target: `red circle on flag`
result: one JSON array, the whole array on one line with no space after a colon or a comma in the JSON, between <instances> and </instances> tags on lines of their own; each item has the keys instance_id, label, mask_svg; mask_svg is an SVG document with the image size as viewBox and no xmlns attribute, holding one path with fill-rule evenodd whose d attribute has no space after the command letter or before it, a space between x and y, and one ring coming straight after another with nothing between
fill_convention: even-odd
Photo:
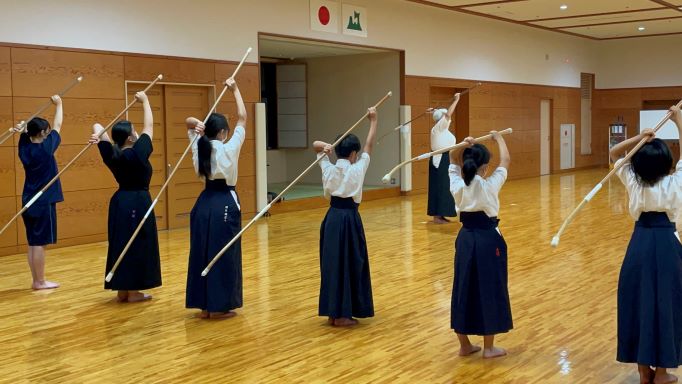
<instances>
[{"instance_id":1,"label":"red circle on flag","mask_svg":"<svg viewBox=\"0 0 682 384\"><path fill-rule=\"evenodd\" d=\"M323 25L327 25L330 21L330 13L327 7L325 6L321 6L318 10L318 18L321 24Z\"/></svg>"}]
</instances>

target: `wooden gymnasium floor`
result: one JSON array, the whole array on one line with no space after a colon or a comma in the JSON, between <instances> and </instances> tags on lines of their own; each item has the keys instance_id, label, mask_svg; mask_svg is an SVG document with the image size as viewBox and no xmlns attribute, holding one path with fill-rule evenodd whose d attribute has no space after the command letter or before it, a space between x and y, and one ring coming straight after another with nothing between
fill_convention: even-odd
<instances>
[{"instance_id":1,"label":"wooden gymnasium floor","mask_svg":"<svg viewBox=\"0 0 682 384\"><path fill-rule=\"evenodd\" d=\"M453 265L453 242L460 223L438 226L425 223L425 195L366 202L361 209L369 246L376 316L351 330L326 327L324 319L316 316L318 288L318 232L324 209L278 215L260 221L243 239L245 304L236 318L222 321L204 321L193 318L194 312L183 309L189 232L182 230L160 234L164 287L152 291L155 300L144 304L114 304L111 293L103 290L105 243L100 243L50 251L47 275L64 286L51 293L27 290L29 274L23 254L0 259L0 382L152 383L156 382L299 383L638 383L634 367L616 363L616 291L619 268L633 224L626 213L625 189L617 182L607 185L575 221L555 251L548 245L561 220L604 174L606 170L591 170L570 174L508 182L502 193L501 229L508 242L510 253L510 292L516 329L497 339L510 352L508 357L484 362L479 356L457 357L458 343L448 324Z\"/></svg>"}]
</instances>

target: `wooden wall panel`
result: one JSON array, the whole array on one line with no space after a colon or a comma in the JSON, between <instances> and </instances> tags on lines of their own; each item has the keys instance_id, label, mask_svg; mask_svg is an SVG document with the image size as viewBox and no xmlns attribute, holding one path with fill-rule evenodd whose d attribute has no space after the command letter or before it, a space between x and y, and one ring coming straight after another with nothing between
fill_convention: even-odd
<instances>
[{"instance_id":1,"label":"wooden wall panel","mask_svg":"<svg viewBox=\"0 0 682 384\"><path fill-rule=\"evenodd\" d=\"M73 98L95 98L122 99L124 91L123 56L111 54L73 52L57 50L25 48L11 48L12 62L12 78L13 96L48 97L62 89L80 74L84 76L83 82L69 92L68 97Z\"/></svg>"},{"instance_id":2,"label":"wooden wall panel","mask_svg":"<svg viewBox=\"0 0 682 384\"><path fill-rule=\"evenodd\" d=\"M92 133L92 127L94 123L99 123L105 126L125 107L125 101L123 98L119 99L79 99L67 98L63 100L64 120L61 133L62 139L62 144L86 145L89 138ZM14 118L16 122L28 118L33 112L49 99L45 97L39 98L13 97ZM50 107L40 116L46 119L52 124L55 111L54 107Z\"/></svg>"},{"instance_id":3,"label":"wooden wall panel","mask_svg":"<svg viewBox=\"0 0 682 384\"><path fill-rule=\"evenodd\" d=\"M61 167L86 145L93 123L98 122L105 125L125 107L127 98L131 100L135 90L135 84L130 83L128 96L125 91L125 80L150 80L159 73L163 73L165 82L218 85L218 93L222 88L222 83L235 67L237 63L219 63L208 60L177 59L142 55L131 55L103 52L85 52L59 48L0 46L0 131L10 127L15 123L28 117L53 94L62 89L79 74L85 75L83 82L70 91L64 99L64 124L62 132L62 145L55 155ZM66 201L58 205L59 246L78 244L106 239L106 223L109 200L117 185L112 175L103 165L96 148L91 148L61 177ZM247 140L241 153L239 186L245 220L255 211L254 103L260 101L259 67L255 64L245 64L237 79L247 104ZM10 140L0 148L0 219L9 219L21 206L21 193L24 178L23 169L16 155L16 140ZM167 104L162 93L163 84L149 92L155 116L154 152L151 158L154 171L150 193L154 196L167 176L166 124L163 106ZM180 170L181 183L177 187L177 191L188 196L177 200L178 209L188 211L203 187L202 182L195 177L191 165ZM26 242L23 224L21 220L0 237L0 255L23 251ZM159 229L168 228L167 196L162 196L155 210ZM236 119L236 107L230 93L218 109L230 116L233 123ZM141 108L136 104L128 116L139 131L141 123ZM52 120L55 109L49 108L42 117ZM210 89L208 96L210 103L215 96L214 90ZM182 149L187 145L183 135Z\"/></svg>"},{"instance_id":4,"label":"wooden wall panel","mask_svg":"<svg viewBox=\"0 0 682 384\"><path fill-rule=\"evenodd\" d=\"M252 63L245 63L240 70L236 78L237 84L245 102L260 102L260 84L259 65ZM224 83L232 74L236 67L236 64L215 64L215 72L214 79L216 86L217 94L222 90ZM227 91L224 100L233 101L234 99L231 92Z\"/></svg>"},{"instance_id":5,"label":"wooden wall panel","mask_svg":"<svg viewBox=\"0 0 682 384\"><path fill-rule=\"evenodd\" d=\"M510 178L539 176L540 170L540 100L550 98L553 102L551 171L556 171L559 163L558 143L559 123L572 123L576 125L576 167L598 166L606 164L604 153L597 144L605 141L604 132L593 129L593 154L588 156L580 156L580 91L576 88L554 87L534 85L499 83L484 83L469 93L468 107L469 121L469 135L476 137L487 134L491 130L499 130L511 127L515 133L506 139L512 156L512 165L509 172ZM476 82L456 79L442 79L414 76L406 76L405 81L406 102L413 106L413 115L420 113L423 107L442 103L452 88L469 88ZM431 119L420 119L412 124L412 154L418 154L428 150L429 132L433 123ZM417 192L426 191L428 177L426 169L415 164L413 168L413 189ZM496 166L497 150L493 143L486 143L493 154L492 167Z\"/></svg>"},{"instance_id":6,"label":"wooden wall panel","mask_svg":"<svg viewBox=\"0 0 682 384\"><path fill-rule=\"evenodd\" d=\"M11 52L9 47L0 47L0 96L12 96L11 66Z\"/></svg>"},{"instance_id":7,"label":"wooden wall panel","mask_svg":"<svg viewBox=\"0 0 682 384\"><path fill-rule=\"evenodd\" d=\"M214 81L214 63L205 61L158 58L134 56L126 56L124 60L125 66L125 76L126 80L144 81L148 80L150 81L159 74L163 74L163 82L171 82L201 84L212 84Z\"/></svg>"},{"instance_id":8,"label":"wooden wall panel","mask_svg":"<svg viewBox=\"0 0 682 384\"><path fill-rule=\"evenodd\" d=\"M15 125L12 112L12 97L0 97L0 134L5 132ZM15 140L17 139L17 135L15 133L14 138L6 140L3 144L0 144L0 147L10 147L15 145Z\"/></svg>"},{"instance_id":9,"label":"wooden wall panel","mask_svg":"<svg viewBox=\"0 0 682 384\"><path fill-rule=\"evenodd\" d=\"M682 99L682 87L678 86L676 87L640 88L632 89L595 90L593 94L593 131L598 128L603 134L599 139L598 143L593 142L593 146L598 145L605 153L608 147L608 128L610 124L615 123L619 118L627 124L627 133L629 138L635 135L639 132L639 112L642 108L645 101L665 101L678 100ZM678 145L674 142L668 142L677 158L679 152ZM608 158L606 153L604 155L604 162Z\"/></svg>"},{"instance_id":10,"label":"wooden wall panel","mask_svg":"<svg viewBox=\"0 0 682 384\"><path fill-rule=\"evenodd\" d=\"M236 187L240 202L242 215L244 219L252 215L256 212L256 208L255 187L255 176L248 176L242 177L240 176Z\"/></svg>"},{"instance_id":11,"label":"wooden wall panel","mask_svg":"<svg viewBox=\"0 0 682 384\"><path fill-rule=\"evenodd\" d=\"M14 148L10 147L0 147L0 181L0 197L16 196L15 183L15 164L16 152Z\"/></svg>"},{"instance_id":12,"label":"wooden wall panel","mask_svg":"<svg viewBox=\"0 0 682 384\"><path fill-rule=\"evenodd\" d=\"M15 195L5 197L0 197L0 220L2 227L17 213L20 208L17 204ZM7 247L16 246L18 243L18 221L15 221L0 237L0 247ZM23 233L23 226L21 226L21 230Z\"/></svg>"}]
</instances>

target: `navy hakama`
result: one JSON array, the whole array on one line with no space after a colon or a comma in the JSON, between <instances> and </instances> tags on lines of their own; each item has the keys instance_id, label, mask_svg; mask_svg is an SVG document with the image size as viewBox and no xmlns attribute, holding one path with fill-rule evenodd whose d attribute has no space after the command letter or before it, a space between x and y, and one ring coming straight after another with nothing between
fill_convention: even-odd
<instances>
[{"instance_id":1,"label":"navy hakama","mask_svg":"<svg viewBox=\"0 0 682 384\"><path fill-rule=\"evenodd\" d=\"M124 256L110 283L105 281L105 289L128 291L138 291L154 288L161 285L161 271L156 219L154 212L152 211L142 227L139 233ZM109 243L105 273L110 271L122 251L151 205L152 201L149 190L130 190L120 189L115 192L110 201L108 219L108 235Z\"/></svg>"},{"instance_id":2,"label":"navy hakama","mask_svg":"<svg viewBox=\"0 0 682 384\"><path fill-rule=\"evenodd\" d=\"M216 263L206 277L202 277L201 273L212 259L241 229L241 215L234 187L227 185L225 179L206 180L206 186L198 198L191 212L190 221L190 249L186 296L186 308L196 308L212 312L227 312L243 306L241 239L234 243Z\"/></svg>"},{"instance_id":3,"label":"navy hakama","mask_svg":"<svg viewBox=\"0 0 682 384\"><path fill-rule=\"evenodd\" d=\"M433 164L432 159L429 159L428 165L429 169L428 188L428 194L427 215L432 216L454 217L457 216L455 203L450 192L449 166L450 164L448 152L441 155L441 159L437 168Z\"/></svg>"},{"instance_id":4,"label":"navy hakama","mask_svg":"<svg viewBox=\"0 0 682 384\"><path fill-rule=\"evenodd\" d=\"M507 256L506 242L496 228L499 221L495 218L490 218L483 212L460 212L460 220L463 224L456 239L455 270L451 307L451 328L459 334L472 335L491 335L508 332L513 326L508 289Z\"/></svg>"},{"instance_id":5,"label":"navy hakama","mask_svg":"<svg viewBox=\"0 0 682 384\"><path fill-rule=\"evenodd\" d=\"M329 209L321 225L320 246L321 283L319 305L319 315L334 318L349 318L354 317L361 318L372 317L374 313L367 246L362 221L358 211L358 206L352 198L343 198L332 196Z\"/></svg>"},{"instance_id":6,"label":"navy hakama","mask_svg":"<svg viewBox=\"0 0 682 384\"><path fill-rule=\"evenodd\" d=\"M649 366L665 368L675 368L682 364L682 286L682 246L675 234L675 226L669 219L665 212L642 212L636 224L620 272L618 290L618 337L617 360L624 363L636 363Z\"/></svg>"}]
</instances>

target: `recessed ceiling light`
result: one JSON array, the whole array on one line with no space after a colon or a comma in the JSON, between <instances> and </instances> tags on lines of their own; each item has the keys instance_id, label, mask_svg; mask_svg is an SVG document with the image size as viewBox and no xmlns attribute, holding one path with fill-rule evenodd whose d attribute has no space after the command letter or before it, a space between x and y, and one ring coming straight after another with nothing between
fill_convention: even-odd
<instances>
[{"instance_id":1,"label":"recessed ceiling light","mask_svg":"<svg viewBox=\"0 0 682 384\"><path fill-rule=\"evenodd\" d=\"M641 27L638 27L639 32L640 31L644 31L646 28L643 26L639 26Z\"/></svg>"},{"instance_id":2,"label":"recessed ceiling light","mask_svg":"<svg viewBox=\"0 0 682 384\"><path fill-rule=\"evenodd\" d=\"M569 7L565 4L562 4L560 7L561 10L565 10Z\"/></svg>"}]
</instances>

